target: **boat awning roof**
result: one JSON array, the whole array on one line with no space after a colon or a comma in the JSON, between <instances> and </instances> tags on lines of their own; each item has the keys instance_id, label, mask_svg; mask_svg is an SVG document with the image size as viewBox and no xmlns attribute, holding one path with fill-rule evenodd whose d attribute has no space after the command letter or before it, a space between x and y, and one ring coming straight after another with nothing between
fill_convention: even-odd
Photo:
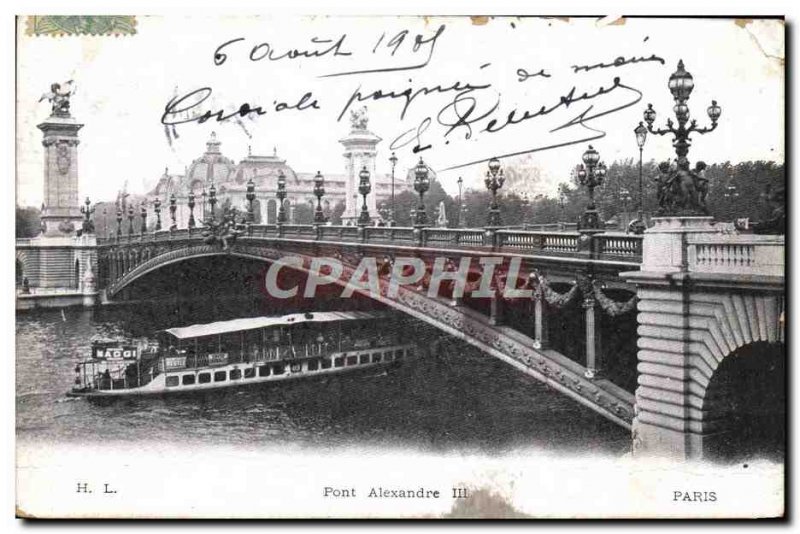
<instances>
[{"instance_id":1,"label":"boat awning roof","mask_svg":"<svg viewBox=\"0 0 800 534\"><path fill-rule=\"evenodd\" d=\"M276 326L283 326L304 323L327 322L362 319L360 320L384 318L389 315L385 312L346 311L348 312L329 312L299 313L276 317L261 317L245 318L166 329L164 331L179 339L183 339L222 334L226 333L265 328Z\"/></svg>"}]
</instances>

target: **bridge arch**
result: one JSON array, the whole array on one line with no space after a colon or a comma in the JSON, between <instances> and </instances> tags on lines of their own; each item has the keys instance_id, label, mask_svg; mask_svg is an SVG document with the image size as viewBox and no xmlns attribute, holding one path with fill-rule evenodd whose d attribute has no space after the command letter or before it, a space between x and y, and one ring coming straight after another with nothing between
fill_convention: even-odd
<instances>
[{"instance_id":1,"label":"bridge arch","mask_svg":"<svg viewBox=\"0 0 800 534\"><path fill-rule=\"evenodd\" d=\"M378 296L356 288L356 292L431 325L448 334L460 338L490 355L502 360L618 424L630 430L633 417L633 396L627 392L605 380L593 380L584 376L584 368L571 361L565 356L551 350L535 349L533 340L506 327L491 324L488 317L463 307L454 307L449 300L430 297L411 288L401 287L396 298L389 298L382 293ZM293 266L294 270L308 274L312 256L284 251L267 245L251 246L237 244L225 252L218 246L196 244L155 253L152 257L133 267L107 287L107 297L112 298L130 284L150 273L172 264L199 258L218 256L238 257L271 263L287 256L296 256L304 259L303 266ZM356 268L355 262L344 259L344 276L335 283L344 287Z\"/></svg>"},{"instance_id":2,"label":"bridge arch","mask_svg":"<svg viewBox=\"0 0 800 534\"><path fill-rule=\"evenodd\" d=\"M711 378L703 400L704 430L703 457L730 461L745 460L751 457L765 457L783 462L783 449L785 445L786 372L785 349L784 344L756 341L738 348L723 359Z\"/></svg>"},{"instance_id":3,"label":"bridge arch","mask_svg":"<svg viewBox=\"0 0 800 534\"><path fill-rule=\"evenodd\" d=\"M703 437L701 456L709 458L726 458L764 452L779 434L785 437L782 424L775 428L774 424L783 420L782 412L785 408L785 353L783 323L783 297L779 294L736 293L720 294L699 293L691 297L689 322L691 327L689 354L695 371L691 379L699 399L697 408L698 430ZM773 431L777 432L761 442L754 433ZM763 412L766 406L773 411L778 411L777 418Z\"/></svg>"}]
</instances>

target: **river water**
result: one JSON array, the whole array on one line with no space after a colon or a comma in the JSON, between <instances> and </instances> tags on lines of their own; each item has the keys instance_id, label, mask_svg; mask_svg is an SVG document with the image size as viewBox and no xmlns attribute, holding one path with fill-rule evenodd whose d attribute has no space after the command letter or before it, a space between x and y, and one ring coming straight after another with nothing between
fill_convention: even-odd
<instances>
[{"instance_id":1,"label":"river water","mask_svg":"<svg viewBox=\"0 0 800 534\"><path fill-rule=\"evenodd\" d=\"M82 444L95 444L112 442L266 446L288 444L310 449L333 449L351 446L398 447L425 452L447 452L496 454L529 447L552 453L624 455L630 448L629 432L501 362L459 342L448 343L436 357L409 362L385 375L341 376L322 382L297 381L277 387L222 391L200 395L124 400L105 406L64 396L73 384L75 364L87 355L91 337L143 336L158 329L180 324L165 324L164 314L143 313L136 305L93 311L71 309L18 314L16 321L16 359L17 437L19 441Z\"/></svg>"}]
</instances>

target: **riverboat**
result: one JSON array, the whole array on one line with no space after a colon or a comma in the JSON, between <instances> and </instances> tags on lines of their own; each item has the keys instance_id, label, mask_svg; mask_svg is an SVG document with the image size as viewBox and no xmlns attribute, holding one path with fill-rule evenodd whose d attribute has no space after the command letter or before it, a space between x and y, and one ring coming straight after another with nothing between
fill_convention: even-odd
<instances>
[{"instance_id":1,"label":"riverboat","mask_svg":"<svg viewBox=\"0 0 800 534\"><path fill-rule=\"evenodd\" d=\"M401 318L387 312L342 311L292 314L278 317L252 317L167 329L156 333L156 343L123 343L116 341L94 341L91 356L76 365L75 387L67 394L74 397L104 398L192 392L280 382L289 380L395 366L418 355L417 345L406 340L414 338L410 326Z\"/></svg>"}]
</instances>

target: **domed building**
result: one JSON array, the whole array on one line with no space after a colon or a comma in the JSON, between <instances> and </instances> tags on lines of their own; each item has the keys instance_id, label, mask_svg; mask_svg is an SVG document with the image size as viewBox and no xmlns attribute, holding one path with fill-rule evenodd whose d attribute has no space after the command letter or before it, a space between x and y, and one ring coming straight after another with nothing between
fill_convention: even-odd
<instances>
[{"instance_id":1,"label":"domed building","mask_svg":"<svg viewBox=\"0 0 800 534\"><path fill-rule=\"evenodd\" d=\"M278 156L275 147L271 156L255 155L249 146L247 156L238 163L222 154L220 139L212 132L204 153L186 168L184 174L171 174L167 168L147 197L150 204L158 197L162 204L162 227L168 228L171 223L168 206L173 193L177 204L176 221L179 228L187 227L190 215L188 204L189 192L193 193L195 198L194 216L197 226L201 225L208 206L208 192L214 184L219 207L227 203L243 211L247 210L247 183L251 178L255 185L254 209L256 222L273 224L277 222L278 200L276 196L278 177L281 172L285 175L287 196L285 205L288 223L297 223L295 215L297 205L306 204L313 210L317 201L313 193L315 172L297 172ZM325 194L322 198L323 209L327 216L338 202L347 205L343 219L351 220L357 217L362 198L357 194L359 166L367 166L371 173L372 192L367 197L372 218L378 219L380 215L375 207L384 202L389 203L391 195L391 175L376 175L374 169L375 149L362 150L357 154L345 153L347 174L323 171ZM398 172L395 184L395 195L407 189L406 182ZM358 130L350 133L363 136L366 130Z\"/></svg>"}]
</instances>

